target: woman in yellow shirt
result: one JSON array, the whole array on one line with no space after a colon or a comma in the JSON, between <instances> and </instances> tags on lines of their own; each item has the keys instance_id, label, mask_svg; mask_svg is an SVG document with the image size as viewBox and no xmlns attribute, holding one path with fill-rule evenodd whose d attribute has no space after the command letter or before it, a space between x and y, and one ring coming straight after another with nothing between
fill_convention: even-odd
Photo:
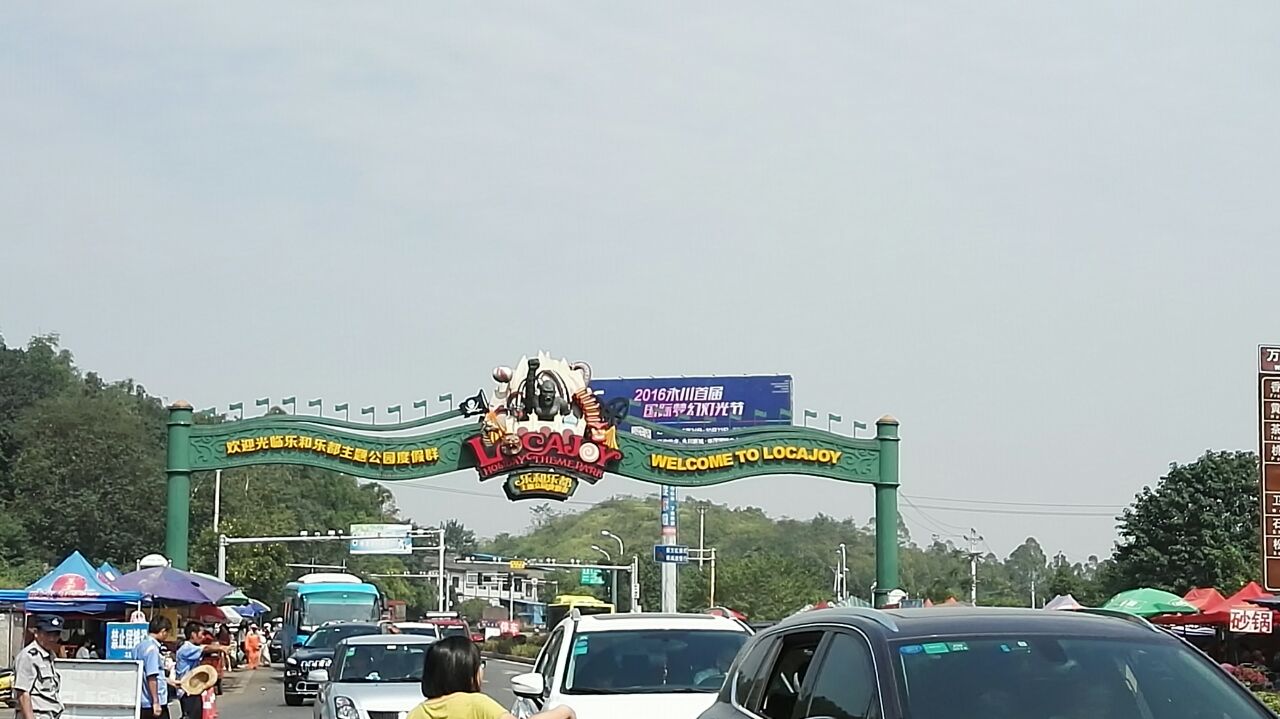
<instances>
[{"instance_id":1,"label":"woman in yellow shirt","mask_svg":"<svg viewBox=\"0 0 1280 719\"><path fill-rule=\"evenodd\" d=\"M483 673L483 665L480 651L469 637L455 636L434 643L426 652L421 690L426 699L409 713L407 719L515 719L513 715L494 700L481 692ZM531 719L576 719L574 711L566 706L535 714Z\"/></svg>"}]
</instances>

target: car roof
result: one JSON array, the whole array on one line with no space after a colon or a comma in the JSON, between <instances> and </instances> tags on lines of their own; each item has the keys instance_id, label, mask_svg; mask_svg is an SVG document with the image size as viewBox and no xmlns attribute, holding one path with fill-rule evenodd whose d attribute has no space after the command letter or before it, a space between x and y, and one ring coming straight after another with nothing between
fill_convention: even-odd
<instances>
[{"instance_id":1,"label":"car roof","mask_svg":"<svg viewBox=\"0 0 1280 719\"><path fill-rule=\"evenodd\" d=\"M394 622L393 625L400 628L437 628L437 625L431 622Z\"/></svg>"},{"instance_id":2,"label":"car roof","mask_svg":"<svg viewBox=\"0 0 1280 719\"><path fill-rule=\"evenodd\" d=\"M739 622L729 618L704 614L648 613L616 613L588 615L564 621L576 621L580 631L603 632L647 629L660 630L720 631L730 631L749 633L748 629Z\"/></svg>"},{"instance_id":3,"label":"car roof","mask_svg":"<svg viewBox=\"0 0 1280 719\"><path fill-rule=\"evenodd\" d=\"M936 607L932 608L879 610L865 608L834 608L808 611L789 617L764 633L817 624L834 624L852 626L881 635L887 640L908 639L934 636L1018 633L1081 635L1121 639L1149 640L1154 636L1164 636L1163 632L1144 620L1117 613L1008 608L964 607Z\"/></svg>"},{"instance_id":4,"label":"car roof","mask_svg":"<svg viewBox=\"0 0 1280 719\"><path fill-rule=\"evenodd\" d=\"M375 634L373 635L362 635L346 638L340 643L347 645L370 645L393 644L433 644L436 640L432 637L409 634Z\"/></svg>"},{"instance_id":5,"label":"car roof","mask_svg":"<svg viewBox=\"0 0 1280 719\"><path fill-rule=\"evenodd\" d=\"M377 623L371 622L341 621L333 621L322 624L317 630L339 627L353 627L370 628L381 631L381 625Z\"/></svg>"}]
</instances>

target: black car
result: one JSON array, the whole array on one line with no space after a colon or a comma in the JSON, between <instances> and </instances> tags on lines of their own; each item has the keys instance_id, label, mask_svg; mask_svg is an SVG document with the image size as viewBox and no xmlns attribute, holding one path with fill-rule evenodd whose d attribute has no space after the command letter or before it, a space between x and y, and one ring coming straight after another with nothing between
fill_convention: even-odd
<instances>
[{"instance_id":1,"label":"black car","mask_svg":"<svg viewBox=\"0 0 1280 719\"><path fill-rule=\"evenodd\" d=\"M285 704L292 706L301 705L306 699L314 697L319 689L317 684L307 681L307 673L316 669L327 669L333 661L336 644L347 637L384 633L378 623L342 622L323 625L308 636L304 644L296 649L285 662L283 686Z\"/></svg>"},{"instance_id":2,"label":"black car","mask_svg":"<svg viewBox=\"0 0 1280 719\"><path fill-rule=\"evenodd\" d=\"M1010 609L942 608L880 611L868 609L843 608L804 612L756 634L740 651L714 704L699 719L903 719L1075 719L1275 719L1256 698L1215 663L1181 639L1138 618L1092 613Z\"/></svg>"}]
</instances>

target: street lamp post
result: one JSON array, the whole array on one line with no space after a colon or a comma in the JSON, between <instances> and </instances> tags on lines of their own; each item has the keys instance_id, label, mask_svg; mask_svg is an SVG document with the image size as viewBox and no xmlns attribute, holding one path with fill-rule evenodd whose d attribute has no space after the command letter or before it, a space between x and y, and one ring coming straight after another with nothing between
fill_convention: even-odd
<instances>
[{"instance_id":1,"label":"street lamp post","mask_svg":"<svg viewBox=\"0 0 1280 719\"><path fill-rule=\"evenodd\" d=\"M614 540L618 544L620 560L625 558L625 546L623 540L617 535L606 529L601 529L601 536L608 537ZM613 601L615 605L615 611L620 611L620 606L617 595L617 574L618 570L612 570L613 580ZM631 580L633 584L637 581L636 577L632 575Z\"/></svg>"},{"instance_id":2,"label":"street lamp post","mask_svg":"<svg viewBox=\"0 0 1280 719\"><path fill-rule=\"evenodd\" d=\"M611 576L611 600L615 607L615 612L618 604L617 585L617 569L610 570ZM597 545L593 544L590 548L603 555L610 564L613 563L610 553Z\"/></svg>"}]
</instances>

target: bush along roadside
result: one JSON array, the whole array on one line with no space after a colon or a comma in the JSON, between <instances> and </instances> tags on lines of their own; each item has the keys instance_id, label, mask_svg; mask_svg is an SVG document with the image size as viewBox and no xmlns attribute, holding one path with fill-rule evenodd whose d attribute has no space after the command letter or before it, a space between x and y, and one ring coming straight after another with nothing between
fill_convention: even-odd
<instances>
[{"instance_id":1,"label":"bush along roadside","mask_svg":"<svg viewBox=\"0 0 1280 719\"><path fill-rule=\"evenodd\" d=\"M1280 694L1270 691L1261 691L1255 690L1254 693L1274 714L1280 715Z\"/></svg>"}]
</instances>

